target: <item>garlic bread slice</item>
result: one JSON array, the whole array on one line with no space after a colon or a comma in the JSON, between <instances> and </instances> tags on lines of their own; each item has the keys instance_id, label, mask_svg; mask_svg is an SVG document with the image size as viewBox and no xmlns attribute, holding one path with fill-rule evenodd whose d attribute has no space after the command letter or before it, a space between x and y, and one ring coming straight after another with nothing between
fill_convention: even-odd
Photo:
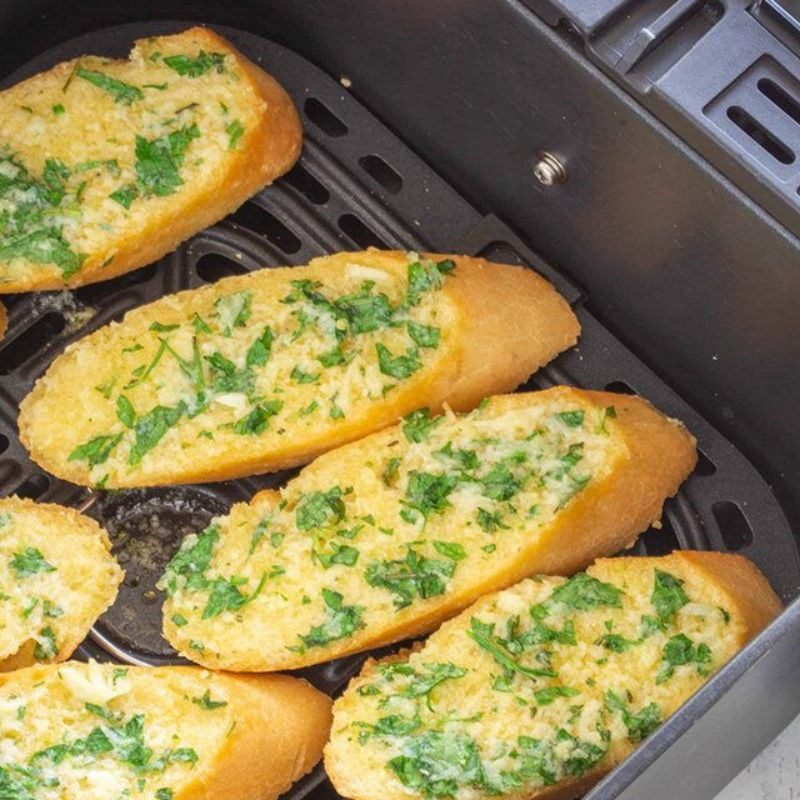
<instances>
[{"instance_id":1,"label":"garlic bread slice","mask_svg":"<svg viewBox=\"0 0 800 800\"><path fill-rule=\"evenodd\" d=\"M198 27L173 35L137 40L127 61L88 56L64 62L0 93L0 294L76 286L108 279L153 262L190 236L225 216L292 166L301 151L301 124L291 100L278 83L211 30Z\"/></svg>"},{"instance_id":2,"label":"garlic bread slice","mask_svg":"<svg viewBox=\"0 0 800 800\"><path fill-rule=\"evenodd\" d=\"M141 798L151 800L274 800L319 761L330 726L330 699L304 682L287 676L232 676L184 667L122 667L112 664L70 662L57 666L37 666L0 676L0 789L3 797L25 800Z\"/></svg>"},{"instance_id":3,"label":"garlic bread slice","mask_svg":"<svg viewBox=\"0 0 800 800\"><path fill-rule=\"evenodd\" d=\"M93 520L70 508L11 497L0 499L0 672L16 669L40 662L59 662L67 659L86 636L96 620L115 600L123 572L110 552L111 546L107 533Z\"/></svg>"},{"instance_id":4,"label":"garlic bread slice","mask_svg":"<svg viewBox=\"0 0 800 800\"><path fill-rule=\"evenodd\" d=\"M187 537L159 584L165 590L164 629L166 638L186 657L211 668L244 671L272 671L317 663L425 633L481 596L536 573L568 574L634 543L638 534L660 518L663 503L687 476L696 459L693 439L682 426L637 397L559 387L544 391L495 397L470 414L433 417L423 410L409 415L402 424L326 454L302 470L281 492L267 491L216 520L201 534Z\"/></svg>"},{"instance_id":5,"label":"garlic bread slice","mask_svg":"<svg viewBox=\"0 0 800 800\"><path fill-rule=\"evenodd\" d=\"M370 661L334 706L332 737L325 754L327 772L340 795L358 800L402 800L444 797L460 800L504 797L522 800L566 800L581 796L626 756L780 611L781 604L756 566L740 556L700 552L677 552L662 558L624 558L601 560L571 579L538 576L480 600L412 651L382 662Z\"/></svg>"},{"instance_id":6,"label":"garlic bread slice","mask_svg":"<svg viewBox=\"0 0 800 800\"><path fill-rule=\"evenodd\" d=\"M306 267L266 269L167 297L130 312L121 323L108 325L72 345L54 362L20 406L20 436L36 462L52 473L74 483L112 488L220 480L266 472L306 462L318 454L396 422L402 415L422 406L471 409L487 394L511 390L576 339L580 327L568 305L552 286L530 270L463 257L431 256L370 250L315 259ZM82 409L67 421L63 409Z\"/></svg>"}]
</instances>

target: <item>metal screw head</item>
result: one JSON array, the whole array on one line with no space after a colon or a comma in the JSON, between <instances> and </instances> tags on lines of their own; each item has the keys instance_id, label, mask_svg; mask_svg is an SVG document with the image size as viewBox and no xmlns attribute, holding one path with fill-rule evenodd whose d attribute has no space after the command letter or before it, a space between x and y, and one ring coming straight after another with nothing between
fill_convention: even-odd
<instances>
[{"instance_id":1,"label":"metal screw head","mask_svg":"<svg viewBox=\"0 0 800 800\"><path fill-rule=\"evenodd\" d=\"M542 151L538 155L533 168L534 175L541 184L545 186L551 186L565 182L567 178L567 173L564 166L553 154L546 151Z\"/></svg>"}]
</instances>

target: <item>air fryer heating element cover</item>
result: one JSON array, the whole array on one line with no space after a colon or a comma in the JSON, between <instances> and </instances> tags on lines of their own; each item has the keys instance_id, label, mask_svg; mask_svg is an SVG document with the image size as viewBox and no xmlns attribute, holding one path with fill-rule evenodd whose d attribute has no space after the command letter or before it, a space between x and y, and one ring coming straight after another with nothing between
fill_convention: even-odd
<instances>
[{"instance_id":1,"label":"air fryer heating element cover","mask_svg":"<svg viewBox=\"0 0 800 800\"><path fill-rule=\"evenodd\" d=\"M530 266L549 278L573 305L584 329L579 345L536 375L526 389L563 383L642 394L667 413L683 420L697 437L701 456L696 472L666 508L662 527L645 533L635 551L661 555L677 547L741 552L757 563L787 603L800 593L800 556L786 516L764 479L739 450L634 356L587 309L586 293L563 273L545 263L495 215L478 212L332 78L295 52L256 35L220 26L218 30L286 86L302 113L306 137L302 161L275 185L259 193L226 220L198 234L159 263L113 280L74 291L9 297L10 328L0 350L0 491L82 507L110 531L117 556L128 574L116 605L100 620L78 655L133 663L160 664L180 661L160 636L160 596L154 584L184 535L204 527L210 518L265 487L282 484L288 473L209 485L113 492L91 492L51 478L31 463L16 437L17 404L52 360L69 343L137 306L166 294L266 265L301 264L325 252L371 246L459 252ZM736 705L759 698L766 680L778 680L792 660L775 661L774 653L797 637L798 608L792 609L706 686L619 769L589 795L593 798L631 797L646 785L648 798L691 796L666 785L651 778L676 760L654 757L668 749L673 754L712 734ZM102 28L45 50L4 79L5 86L82 52L125 57L134 38L180 30L192 23L150 22ZM335 695L359 668L364 656L355 656L301 671L319 688ZM765 698L751 719L768 716L770 722L747 743L733 745L720 760L728 774L749 749L763 743L780 715ZM320 769L289 792L291 799L331 797L332 791ZM701 777L685 786L697 798L710 783ZM678 736L693 726L692 736Z\"/></svg>"}]
</instances>

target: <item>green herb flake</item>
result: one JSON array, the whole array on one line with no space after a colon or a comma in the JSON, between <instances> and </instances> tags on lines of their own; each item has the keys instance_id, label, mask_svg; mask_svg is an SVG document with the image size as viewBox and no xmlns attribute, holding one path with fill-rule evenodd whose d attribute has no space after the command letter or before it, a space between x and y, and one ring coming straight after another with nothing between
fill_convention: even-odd
<instances>
[{"instance_id":1,"label":"green herb flake","mask_svg":"<svg viewBox=\"0 0 800 800\"><path fill-rule=\"evenodd\" d=\"M402 429L407 441L414 443L419 443L427 440L432 430L444 421L444 416L431 417L430 412L428 408L423 408L406 415L403 419Z\"/></svg>"},{"instance_id":2,"label":"green herb flake","mask_svg":"<svg viewBox=\"0 0 800 800\"><path fill-rule=\"evenodd\" d=\"M327 609L327 619L321 624L312 627L308 634L299 636L302 643L302 649L317 647L323 647L334 641L349 637L359 629L364 627L362 616L364 608L360 606L349 606L344 604L344 599L341 593L325 587L322 591L323 601Z\"/></svg>"},{"instance_id":3,"label":"green herb flake","mask_svg":"<svg viewBox=\"0 0 800 800\"><path fill-rule=\"evenodd\" d=\"M194 697L190 699L192 703L199 706L203 710L210 711L222 708L228 705L227 701L216 701L211 698L210 690L206 690L204 694L200 697Z\"/></svg>"},{"instance_id":4,"label":"green herb flake","mask_svg":"<svg viewBox=\"0 0 800 800\"><path fill-rule=\"evenodd\" d=\"M656 569L655 574L654 586L651 598L652 605L662 626L668 624L673 621L678 611L690 601L682 587L684 582L668 572Z\"/></svg>"},{"instance_id":5,"label":"green herb flake","mask_svg":"<svg viewBox=\"0 0 800 800\"><path fill-rule=\"evenodd\" d=\"M68 456L68 461L85 460L92 467L105 462L122 438L122 433L114 435L99 436L93 438L84 444L74 449Z\"/></svg>"},{"instance_id":6,"label":"green herb flake","mask_svg":"<svg viewBox=\"0 0 800 800\"><path fill-rule=\"evenodd\" d=\"M200 132L195 123L158 138L149 140L137 134L135 142L136 170L139 186L145 194L161 197L173 194L184 183L179 170L183 166L186 150L193 139L199 138Z\"/></svg>"},{"instance_id":7,"label":"green herb flake","mask_svg":"<svg viewBox=\"0 0 800 800\"><path fill-rule=\"evenodd\" d=\"M380 371L384 374L397 379L403 379L412 375L422 367L422 363L418 358L418 351L413 348L408 348L405 355L394 356L383 343L377 343L376 346Z\"/></svg>"},{"instance_id":8,"label":"green herb flake","mask_svg":"<svg viewBox=\"0 0 800 800\"><path fill-rule=\"evenodd\" d=\"M135 185L130 184L119 188L110 194L109 197L127 210L129 210L133 202L139 195L139 191Z\"/></svg>"},{"instance_id":9,"label":"green herb flake","mask_svg":"<svg viewBox=\"0 0 800 800\"><path fill-rule=\"evenodd\" d=\"M49 563L39 549L32 547L26 547L23 551L15 553L9 563L11 569L19 579L27 578L40 573L47 573L56 571L56 567Z\"/></svg>"},{"instance_id":10,"label":"green herb flake","mask_svg":"<svg viewBox=\"0 0 800 800\"><path fill-rule=\"evenodd\" d=\"M239 120L235 119L230 124L226 126L225 130L229 137L228 149L232 150L236 149L238 143L245 132L245 128Z\"/></svg>"},{"instance_id":11,"label":"green herb flake","mask_svg":"<svg viewBox=\"0 0 800 800\"><path fill-rule=\"evenodd\" d=\"M130 105L135 101L143 99L144 95L140 88L111 77L101 72L78 67L75 71L76 76L88 82L111 95L115 102Z\"/></svg>"},{"instance_id":12,"label":"green herb flake","mask_svg":"<svg viewBox=\"0 0 800 800\"><path fill-rule=\"evenodd\" d=\"M165 65L180 75L192 78L197 78L212 70L220 74L225 71L225 55L221 53L210 53L200 50L198 56L193 58L187 55L179 54L164 57L163 61Z\"/></svg>"}]
</instances>

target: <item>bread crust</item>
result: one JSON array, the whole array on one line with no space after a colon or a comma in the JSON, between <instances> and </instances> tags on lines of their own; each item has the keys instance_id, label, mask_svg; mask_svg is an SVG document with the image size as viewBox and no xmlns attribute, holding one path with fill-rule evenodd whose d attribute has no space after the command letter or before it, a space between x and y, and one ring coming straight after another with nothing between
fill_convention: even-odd
<instances>
[{"instance_id":1,"label":"bread crust","mask_svg":"<svg viewBox=\"0 0 800 800\"><path fill-rule=\"evenodd\" d=\"M599 409L615 407L614 435L619 437L618 453L605 476L596 478L525 545L521 547L514 561L484 574L480 582L426 601L425 610L408 608L391 615L379 626L372 625L325 647L324 651L309 649L304 654L276 648L255 663L227 656L223 668L245 671L293 669L379 647L428 633L483 595L511 585L533 574L573 574L601 556L611 555L633 544L640 533L660 518L665 499L674 494L696 463L695 441L682 424L663 415L642 398L561 386L539 392L511 394L492 398L489 404L503 412L524 408L533 403L559 402L562 407L593 405ZM343 448L323 455L305 469L306 473L347 475L373 454L387 452L390 442L402 435L398 428L389 428ZM206 653L184 650L167 626L165 636L189 658L213 669L221 664ZM279 500L279 495L271 492L256 497ZM180 629L175 629L175 636L181 637Z\"/></svg>"},{"instance_id":2,"label":"bread crust","mask_svg":"<svg viewBox=\"0 0 800 800\"><path fill-rule=\"evenodd\" d=\"M50 527L53 537L70 541L70 547L79 548L83 554L99 545L103 552L104 560L95 564L95 572L80 576L90 584L83 596L86 600L86 606L79 615L69 611L59 626L58 653L51 661L62 662L69 658L84 639L97 618L112 605L117 595L118 588L125 575L111 554L111 544L107 532L92 519L81 514L73 509L55 504L37 503L29 499L12 496L0 500L0 513L18 514L29 519L34 517ZM38 663L34 655L36 642L33 637L17 643L19 648L4 658L0 658L0 673L12 671ZM33 627L30 632L31 637L36 633Z\"/></svg>"},{"instance_id":3,"label":"bread crust","mask_svg":"<svg viewBox=\"0 0 800 800\"><path fill-rule=\"evenodd\" d=\"M764 576L752 562L740 555L705 551L675 551L669 555L660 557L624 557L620 559L598 559L594 565L600 567L622 560L645 570L656 568L680 575L693 572L698 580L707 581L728 598L727 608L735 616L740 628L739 648L743 646L782 611L782 604ZM505 800L576 800L587 792L618 764L610 763L596 767L579 777L562 781L555 785L542 787L532 793L528 791L509 792L502 795ZM347 765L329 742L325 751L325 769L337 792L352 800L374 800L378 795L366 795L358 791ZM368 659L359 674L353 678L344 693L350 696L359 686L372 680L380 666L406 660L410 653L424 651L425 642L418 642L408 649L380 660ZM475 604L444 624L442 629L464 627L463 619L478 614L493 601L493 596L483 596ZM385 784L380 791L381 800L407 800L415 794L408 790L390 790ZM334 703L334 724L336 707Z\"/></svg>"},{"instance_id":4,"label":"bread crust","mask_svg":"<svg viewBox=\"0 0 800 800\"><path fill-rule=\"evenodd\" d=\"M107 280L150 264L176 248L181 242L234 211L251 196L291 168L299 156L302 145L302 124L292 100L276 80L250 61L214 31L199 26L175 35L196 38L211 52L222 49L229 53L265 104L265 111L257 128L245 132L238 148L228 155L225 168L213 185L191 192L191 198L183 198L157 212L150 212L146 224L137 232L114 240L114 261L105 265L107 253L90 253L79 271L67 281L49 274L34 275L28 280L0 282L0 294L70 288ZM67 80L80 59L74 59L58 65L48 72L33 77L23 83L41 82L52 76L58 83Z\"/></svg>"},{"instance_id":5,"label":"bread crust","mask_svg":"<svg viewBox=\"0 0 800 800\"><path fill-rule=\"evenodd\" d=\"M7 330L8 322L8 318L7 311L4 305L0 302L0 341L4 338Z\"/></svg>"},{"instance_id":6,"label":"bread crust","mask_svg":"<svg viewBox=\"0 0 800 800\"><path fill-rule=\"evenodd\" d=\"M274 800L314 766L320 759L331 725L331 700L305 681L282 675L242 676L216 672L211 679L211 693L215 687L224 687L228 704L234 707L236 724L225 740L224 746L214 755L212 764L199 775L175 791L175 800ZM21 693L48 678L58 666L32 666L14 673L0 674L0 689L9 685L18 686ZM128 677L140 682L158 678L169 681L177 677L207 675L205 671L192 667L128 667ZM157 717L158 711L148 710L148 718ZM210 686L204 681L198 695Z\"/></svg>"},{"instance_id":7,"label":"bread crust","mask_svg":"<svg viewBox=\"0 0 800 800\"><path fill-rule=\"evenodd\" d=\"M527 268L493 263L479 258L425 254L435 260L452 257L457 267L441 289L458 311L452 330L453 348L434 370L424 369L402 383L392 393L368 406L364 412L330 424L318 433L286 437L268 449L259 446L257 438L246 445L194 458L179 471L168 457L158 466L124 476L124 480L108 480L108 488L219 481L279 470L304 464L321 454L394 423L404 415L425 405L437 413L446 405L459 410L470 410L490 393L511 391L563 350L575 344L581 326L567 303L546 280ZM36 405L52 391L53 381L66 381L86 347L94 350L93 357L103 358L103 343L129 321L156 318L166 303L162 300L130 312L120 324L103 327L68 348L51 366L20 405L19 426L20 439L38 464L59 477L83 485L91 485L88 470L80 462L65 462L52 456L45 447L40 446L36 428L45 422L36 419ZM185 302L198 291L216 296L249 288L255 273L224 279L211 286L179 293L166 299L170 304ZM355 254L342 253L313 260L308 266L318 272L343 268ZM379 251L371 249L366 253L375 264L406 265L407 254L400 251ZM271 276L281 272L281 267L262 272Z\"/></svg>"}]
</instances>

